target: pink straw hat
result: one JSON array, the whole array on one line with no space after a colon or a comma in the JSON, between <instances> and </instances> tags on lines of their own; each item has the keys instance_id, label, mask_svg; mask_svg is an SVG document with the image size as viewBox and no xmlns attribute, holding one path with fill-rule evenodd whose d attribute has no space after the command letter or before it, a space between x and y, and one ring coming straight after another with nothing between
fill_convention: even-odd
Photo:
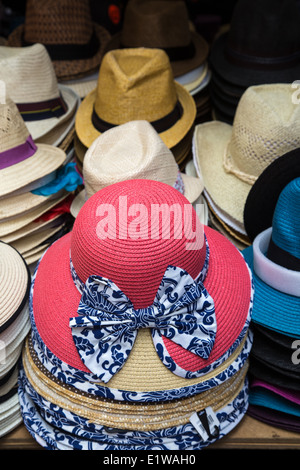
<instances>
[{"instance_id":1,"label":"pink straw hat","mask_svg":"<svg viewBox=\"0 0 300 470\"><path fill-rule=\"evenodd\" d=\"M176 367L195 377L205 373L206 368L218 361L232 348L237 348L247 333L253 293L250 271L240 252L223 236L209 227L202 227L195 211L187 199L170 185L152 180L129 180L105 187L89 198L77 216L72 231L54 243L46 252L40 261L35 274L31 298L32 320L43 343L60 361L84 373L92 372L84 363L75 344L69 319L79 317L77 312L81 297L77 282L87 285L91 276L100 276L111 281L129 298L135 309L142 309L152 305L168 266L178 267L194 279L201 278L204 286L214 303L216 327L213 347L205 359L162 335L158 342L164 353ZM166 235L167 225L153 223L153 208L158 206L168 208L176 206L177 212L175 217L170 216L170 233ZM153 347L148 356L139 364L148 375L155 374L152 358L156 351ZM142 341L146 328L140 328L137 333L136 342ZM127 361L135 355L133 349ZM147 214L142 221L142 213ZM171 388L177 388L173 383Z\"/></svg>"}]
</instances>

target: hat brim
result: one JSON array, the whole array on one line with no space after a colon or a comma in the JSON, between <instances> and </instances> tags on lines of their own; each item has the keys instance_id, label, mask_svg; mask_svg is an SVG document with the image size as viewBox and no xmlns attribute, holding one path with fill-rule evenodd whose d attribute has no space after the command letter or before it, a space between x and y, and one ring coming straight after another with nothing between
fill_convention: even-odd
<instances>
[{"instance_id":1,"label":"hat brim","mask_svg":"<svg viewBox=\"0 0 300 470\"><path fill-rule=\"evenodd\" d=\"M265 380L272 384L282 387L287 387L291 390L299 391L299 378L294 378L287 375L285 371L279 371L274 363L272 366L266 364L261 361L261 358L258 359L251 355L251 361L249 370L249 374L254 377L260 379Z\"/></svg>"},{"instance_id":2,"label":"hat brim","mask_svg":"<svg viewBox=\"0 0 300 470\"><path fill-rule=\"evenodd\" d=\"M228 35L230 33L226 32L219 36L212 45L210 53L210 61L213 67L223 79L230 83L247 88L255 85L275 83L292 83L299 74L300 72L300 64L298 63L293 67L282 67L275 69L271 67L265 70L252 68L251 67L239 66L230 62L226 56L226 47Z\"/></svg>"},{"instance_id":3,"label":"hat brim","mask_svg":"<svg viewBox=\"0 0 300 470\"><path fill-rule=\"evenodd\" d=\"M71 80L67 80L63 82L64 85L69 87L70 88L82 99L86 97L86 96L96 88L98 79L99 72L98 68L97 71L90 74L84 77Z\"/></svg>"},{"instance_id":4,"label":"hat brim","mask_svg":"<svg viewBox=\"0 0 300 470\"><path fill-rule=\"evenodd\" d=\"M300 431L299 421L299 417L273 409L270 409L263 406L255 405L250 404L246 413L257 420L267 424L276 428L280 428L292 432L296 432L296 433Z\"/></svg>"},{"instance_id":5,"label":"hat brim","mask_svg":"<svg viewBox=\"0 0 300 470\"><path fill-rule=\"evenodd\" d=\"M242 235L246 235L243 222L243 213L244 207L251 185L239 179L233 174L226 172L223 166L223 157L232 134L232 126L226 123L216 121L212 121L196 126L193 139L193 158L195 167L197 172L203 179L205 190L205 194L208 194L209 198L213 204L213 209L217 213L219 208L220 218L224 218L228 215L227 225L233 228Z\"/></svg>"},{"instance_id":6,"label":"hat brim","mask_svg":"<svg viewBox=\"0 0 300 470\"><path fill-rule=\"evenodd\" d=\"M193 98L185 88L178 83L174 82L178 99L183 109L182 117L169 129L159 134L161 138L169 149L175 146L183 139L194 124L196 116L196 106ZM97 90L96 88L83 100L77 112L75 122L75 127L78 138L85 147L89 148L95 139L102 134L93 126L92 117Z\"/></svg>"},{"instance_id":7,"label":"hat brim","mask_svg":"<svg viewBox=\"0 0 300 470\"><path fill-rule=\"evenodd\" d=\"M58 146L62 141L74 125L76 112L80 104L81 100L79 96L69 87L59 84L58 87L67 106L67 112L60 117L55 117L47 119L32 121L25 121L26 126L32 137L35 142L46 143L50 145ZM41 140L44 138L45 136L45 140Z\"/></svg>"},{"instance_id":8,"label":"hat brim","mask_svg":"<svg viewBox=\"0 0 300 470\"><path fill-rule=\"evenodd\" d=\"M253 247L251 246L243 250L242 253L251 270L252 270L255 293L253 306L252 321L276 331L296 338L300 338L300 318L299 314L300 310L300 297L289 295L274 289L261 280L253 271Z\"/></svg>"},{"instance_id":9,"label":"hat brim","mask_svg":"<svg viewBox=\"0 0 300 470\"><path fill-rule=\"evenodd\" d=\"M93 23L94 30L99 40L99 48L97 52L93 57L85 59L68 60L52 61L58 80L69 80L81 77L96 70L100 65L105 49L107 42L111 39L111 34L102 26L96 23ZM11 47L22 47L22 38L24 30L24 23L14 29L12 33L8 36L7 45Z\"/></svg>"},{"instance_id":10,"label":"hat brim","mask_svg":"<svg viewBox=\"0 0 300 470\"><path fill-rule=\"evenodd\" d=\"M278 158L268 166L256 180L251 189L246 200L244 210L244 223L245 229L251 241L261 232L272 226L273 215L279 195L288 183L300 176L300 149L296 149Z\"/></svg>"},{"instance_id":11,"label":"hat brim","mask_svg":"<svg viewBox=\"0 0 300 470\"><path fill-rule=\"evenodd\" d=\"M176 362L177 366L187 370L200 371L207 368L228 353L233 344L236 352L239 343L237 339L241 333L246 334L244 329L251 314L252 289L250 276L248 268L240 252L224 237L208 227L204 227L210 248L209 272L204 283L215 303L218 329L214 346L209 358L205 360L185 350L171 341L163 338L162 345L166 350L166 354ZM70 270L70 253L72 233L69 233L58 240L48 249L40 261L37 269L33 287L32 302L32 308L35 325L42 340L50 351L62 361L77 369L86 373L90 373L81 360L73 340L69 322L70 316L76 316L80 299L80 295L73 281ZM121 390L126 390L123 380L129 387L133 387L136 381L147 391L158 389L172 389L191 385L199 382L200 378L186 379L174 374L164 366L157 354L148 329L141 329L138 333L133 349L128 360L121 370L110 380L109 387ZM140 350L141 354L136 355L134 351ZM233 324L227 320L234 317ZM234 355L232 351L229 358Z\"/></svg>"},{"instance_id":12,"label":"hat brim","mask_svg":"<svg viewBox=\"0 0 300 470\"><path fill-rule=\"evenodd\" d=\"M189 59L174 61L170 61L171 67L175 78L191 71L202 65L206 60L208 56L209 52L209 46L205 39L195 31L191 31L191 40L194 45L195 53L193 57ZM106 48L106 52L117 49L122 49L122 45L121 41L122 37L122 31L119 31L113 36L107 44ZM141 45L137 47L143 47L142 43Z\"/></svg>"},{"instance_id":13,"label":"hat brim","mask_svg":"<svg viewBox=\"0 0 300 470\"><path fill-rule=\"evenodd\" d=\"M31 157L19 163L6 168L0 171L0 196L4 196L17 190L18 190L32 182L37 180L59 168L64 163L66 156L65 152L61 149L44 144L37 144L37 150Z\"/></svg>"}]
</instances>

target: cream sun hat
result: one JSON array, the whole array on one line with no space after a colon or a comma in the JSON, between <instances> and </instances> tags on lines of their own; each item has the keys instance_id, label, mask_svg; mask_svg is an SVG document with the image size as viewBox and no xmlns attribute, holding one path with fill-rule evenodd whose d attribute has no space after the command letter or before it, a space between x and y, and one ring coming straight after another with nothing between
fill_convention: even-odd
<instances>
[{"instance_id":1,"label":"cream sun hat","mask_svg":"<svg viewBox=\"0 0 300 470\"><path fill-rule=\"evenodd\" d=\"M196 114L196 107L194 99L183 86L175 82L168 56L162 49L133 48L109 51L104 56L100 67L97 88L87 95L81 104L76 115L75 126L77 135L82 144L88 148L98 136L112 127L134 120L146 120L152 124L166 145L171 149L181 142L194 125Z\"/></svg>"},{"instance_id":2,"label":"cream sun hat","mask_svg":"<svg viewBox=\"0 0 300 470\"><path fill-rule=\"evenodd\" d=\"M35 141L39 139L43 144L43 136L47 143L58 146L72 129L74 125L76 111L80 103L80 97L70 88L62 84L58 84L53 65L46 49L41 43L25 47L14 47L0 46L0 78L5 84L7 95L16 103L30 133Z\"/></svg>"},{"instance_id":3,"label":"cream sun hat","mask_svg":"<svg viewBox=\"0 0 300 470\"><path fill-rule=\"evenodd\" d=\"M130 179L151 179L168 184L180 190L190 202L195 202L202 192L204 186L199 178L186 175L180 171L172 153L167 147L159 135L148 121L131 121L107 131L98 137L87 151L83 160L83 176L85 187L75 198L71 206L71 213L76 217L84 202L99 190L111 184Z\"/></svg>"},{"instance_id":4,"label":"cream sun hat","mask_svg":"<svg viewBox=\"0 0 300 470\"><path fill-rule=\"evenodd\" d=\"M300 146L300 106L294 103L293 96L294 90L290 84L269 84L249 87L242 96L236 111L233 125L217 121L208 122L196 126L193 141L193 159L198 175L202 177L205 186L204 193L209 205L217 217L221 220L238 236L247 237L243 222L243 212L247 196L253 184L266 167L276 159L291 150Z\"/></svg>"}]
</instances>

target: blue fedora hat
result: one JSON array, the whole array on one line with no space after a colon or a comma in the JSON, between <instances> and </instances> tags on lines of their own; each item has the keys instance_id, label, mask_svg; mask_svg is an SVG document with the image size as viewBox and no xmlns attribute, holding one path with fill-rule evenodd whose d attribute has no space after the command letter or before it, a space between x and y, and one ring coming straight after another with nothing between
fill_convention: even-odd
<instances>
[{"instance_id":1,"label":"blue fedora hat","mask_svg":"<svg viewBox=\"0 0 300 470\"><path fill-rule=\"evenodd\" d=\"M300 216L300 178L294 178L281 192L274 211L272 222L272 226L257 235L254 240L252 245L241 252L252 271L255 291L252 319L253 322L295 338L300 338Z\"/></svg>"}]
</instances>

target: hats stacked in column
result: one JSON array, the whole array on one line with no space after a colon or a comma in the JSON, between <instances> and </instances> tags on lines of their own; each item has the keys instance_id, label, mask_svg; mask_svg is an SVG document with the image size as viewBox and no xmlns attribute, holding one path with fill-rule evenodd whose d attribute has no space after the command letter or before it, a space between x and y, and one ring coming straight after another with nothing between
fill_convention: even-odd
<instances>
[{"instance_id":1,"label":"hats stacked in column","mask_svg":"<svg viewBox=\"0 0 300 470\"><path fill-rule=\"evenodd\" d=\"M232 17L229 31L221 34L212 45L209 62L212 74L210 88L213 112L216 119L232 124L240 98L248 87L262 84L291 83L299 78L300 68L300 34L299 27L300 17L299 6L296 0L264 0L257 2L246 0L239 0L235 6Z\"/></svg>"},{"instance_id":2,"label":"hats stacked in column","mask_svg":"<svg viewBox=\"0 0 300 470\"><path fill-rule=\"evenodd\" d=\"M18 379L18 364L21 354L24 340L30 329L29 306L29 296L31 276L27 265L19 253L12 247L0 241L0 437L8 433L22 422L22 417L19 404L17 383Z\"/></svg>"},{"instance_id":3,"label":"hats stacked in column","mask_svg":"<svg viewBox=\"0 0 300 470\"><path fill-rule=\"evenodd\" d=\"M281 157L268 167L254 185L247 201L245 213L245 222L254 245L242 251L252 270L255 290L252 324L254 339L250 362L251 381L249 413L260 420L282 428L298 432L300 431L300 390L299 386L300 370L299 350L300 342L299 314L300 310L300 231L299 218L300 196L300 151L297 149Z\"/></svg>"},{"instance_id":4,"label":"hats stacked in column","mask_svg":"<svg viewBox=\"0 0 300 470\"><path fill-rule=\"evenodd\" d=\"M248 407L248 359L252 343L252 336L249 328L253 298L251 274L240 252L221 234L205 226L203 232L197 214L183 194L169 184L147 179L134 179L109 185L89 197L77 215L72 232L57 240L45 253L39 262L32 283L30 301L31 332L23 352L19 386L19 396L24 422L31 435L44 447L50 449L107 449L111 450L164 449L201 449L223 437L241 421Z\"/></svg>"}]
</instances>

